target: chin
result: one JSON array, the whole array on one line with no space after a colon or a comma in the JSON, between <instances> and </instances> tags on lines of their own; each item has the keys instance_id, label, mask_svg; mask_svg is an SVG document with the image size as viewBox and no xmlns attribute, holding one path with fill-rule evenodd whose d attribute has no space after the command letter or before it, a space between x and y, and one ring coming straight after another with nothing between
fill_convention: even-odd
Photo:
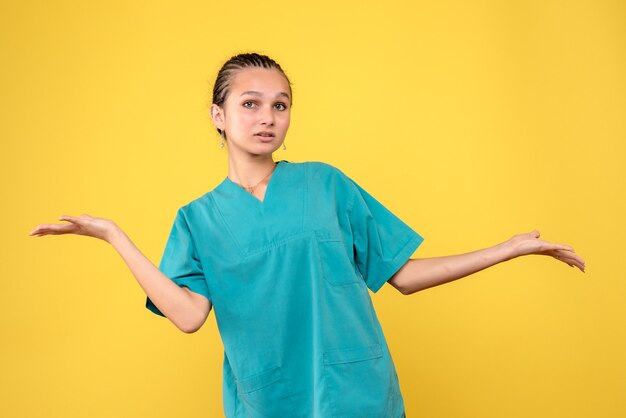
<instances>
[{"instance_id":1,"label":"chin","mask_svg":"<svg viewBox=\"0 0 626 418\"><path fill-rule=\"evenodd\" d=\"M271 146L273 147L267 147L264 149L260 149L261 147L254 149L247 150L248 153L252 155L259 156L270 156L279 148Z\"/></svg>"},{"instance_id":2,"label":"chin","mask_svg":"<svg viewBox=\"0 0 626 418\"><path fill-rule=\"evenodd\" d=\"M282 144L277 142L271 141L273 142L267 143L258 143L254 145L256 146L250 147L250 151L254 151L265 154L268 153L272 153L277 150L279 149Z\"/></svg>"}]
</instances>

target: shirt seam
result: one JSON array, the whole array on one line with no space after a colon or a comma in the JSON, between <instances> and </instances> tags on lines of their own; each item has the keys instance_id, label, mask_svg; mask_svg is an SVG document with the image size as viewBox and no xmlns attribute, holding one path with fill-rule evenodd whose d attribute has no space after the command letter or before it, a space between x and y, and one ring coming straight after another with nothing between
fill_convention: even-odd
<instances>
[{"instance_id":1,"label":"shirt seam","mask_svg":"<svg viewBox=\"0 0 626 418\"><path fill-rule=\"evenodd\" d=\"M379 275L381 278L375 281L374 289L369 288L374 292L378 291L402 265L398 265L398 261L405 261L406 256L411 254L416 251L423 241L423 238L416 232L412 230L411 237L396 254L396 255L385 264L384 274Z\"/></svg>"},{"instance_id":2,"label":"shirt seam","mask_svg":"<svg viewBox=\"0 0 626 418\"><path fill-rule=\"evenodd\" d=\"M181 209L186 228L189 232L190 237L193 247L193 255L200 264L202 268L202 272L204 279L206 287L208 299L211 301L213 300L211 294L209 287L208 282L205 271L205 269L197 249L198 247L187 218L187 212L183 209ZM193 289L186 284L182 284L181 287L183 286L187 287L191 291L198 293Z\"/></svg>"},{"instance_id":3,"label":"shirt seam","mask_svg":"<svg viewBox=\"0 0 626 418\"><path fill-rule=\"evenodd\" d=\"M224 218L222 211L219 204L213 195L209 194L210 197L216 209L217 214L220 218L222 224L227 231L229 235L233 241L238 250L240 254L244 255L245 253L242 248L242 247L236 238L228 224Z\"/></svg>"}]
</instances>

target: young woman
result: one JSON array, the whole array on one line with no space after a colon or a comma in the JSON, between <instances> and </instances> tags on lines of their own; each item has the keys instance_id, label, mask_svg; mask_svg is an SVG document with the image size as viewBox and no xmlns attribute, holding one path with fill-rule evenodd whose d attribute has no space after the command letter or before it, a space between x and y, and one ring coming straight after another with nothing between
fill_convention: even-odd
<instances>
[{"instance_id":1,"label":"young woman","mask_svg":"<svg viewBox=\"0 0 626 418\"><path fill-rule=\"evenodd\" d=\"M293 95L288 78L278 64L267 56L252 53L233 56L220 70L214 87L211 118L228 150L228 175L212 190L178 209L159 268L155 267L112 220L85 215L59 217L68 224L45 224L37 226L29 235L79 234L99 238L111 244L120 254L147 295L146 308L167 318L182 331L190 333L200 329L213 307L224 348L223 377L223 400L226 417L365 417L398 418L406 415L394 364L367 289L375 292L388 282L405 295L455 280L506 260L529 254L547 255L584 271L584 263L571 247L541 240L537 231L516 235L504 243L466 254L425 259L409 259L423 239L340 170L322 162L273 161L273 152L283 145L289 126Z\"/></svg>"}]
</instances>

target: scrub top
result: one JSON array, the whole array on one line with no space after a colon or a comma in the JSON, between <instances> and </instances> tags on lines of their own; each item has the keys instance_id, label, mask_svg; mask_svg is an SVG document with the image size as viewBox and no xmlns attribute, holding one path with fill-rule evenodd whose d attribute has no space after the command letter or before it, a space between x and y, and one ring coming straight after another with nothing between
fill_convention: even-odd
<instances>
[{"instance_id":1,"label":"scrub top","mask_svg":"<svg viewBox=\"0 0 626 418\"><path fill-rule=\"evenodd\" d=\"M211 301L224 348L223 369L223 406L227 418L287 417L398 418L404 416L404 405L394 364L368 291L376 292L410 257L424 239L336 167L322 162L292 162L280 160L270 178L263 202L227 178L211 191L178 209L159 267L174 282L206 297ZM145 306L156 314L164 316L148 297Z\"/></svg>"}]
</instances>

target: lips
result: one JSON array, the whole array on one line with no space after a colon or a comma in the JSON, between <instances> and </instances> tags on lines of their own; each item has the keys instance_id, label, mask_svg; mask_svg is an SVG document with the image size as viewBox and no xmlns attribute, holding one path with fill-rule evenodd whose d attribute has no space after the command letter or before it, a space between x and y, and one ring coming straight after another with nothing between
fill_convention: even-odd
<instances>
[{"instance_id":1,"label":"lips","mask_svg":"<svg viewBox=\"0 0 626 418\"><path fill-rule=\"evenodd\" d=\"M267 131L261 131L263 132L258 132L253 135L257 136L268 137L268 138L276 136L271 132Z\"/></svg>"}]
</instances>

